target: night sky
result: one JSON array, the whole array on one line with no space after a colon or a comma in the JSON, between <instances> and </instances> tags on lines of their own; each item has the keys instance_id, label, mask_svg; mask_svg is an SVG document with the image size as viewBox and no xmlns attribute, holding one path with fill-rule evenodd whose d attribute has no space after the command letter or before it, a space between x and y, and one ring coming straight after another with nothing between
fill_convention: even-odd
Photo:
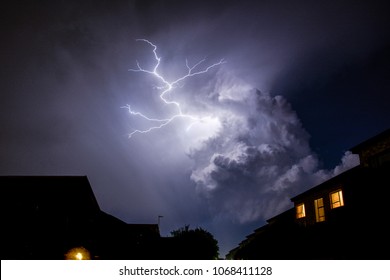
<instances>
[{"instance_id":1,"label":"night sky","mask_svg":"<svg viewBox=\"0 0 390 280\"><path fill-rule=\"evenodd\" d=\"M267 219L291 207L291 197L357 164L359 160L347 150L390 127L390 10L385 1L167 1L98 1L12 1L2 5L1 30L0 175L87 175L102 210L129 223L157 223L158 216L162 215L160 229L163 237L181 226L201 227L211 232L218 241L222 257ZM152 73L157 62L151 43L156 46L156 55L161 59L156 72L169 84L188 74L188 68L200 63L193 71L202 71L220 61L224 62L202 73L183 79L161 99L164 84L161 79ZM155 120L168 119L178 114L182 114L164 126L146 133L134 133L162 123ZM131 114L128 107L140 114ZM150 72L133 71L141 68Z\"/></svg>"}]
</instances>

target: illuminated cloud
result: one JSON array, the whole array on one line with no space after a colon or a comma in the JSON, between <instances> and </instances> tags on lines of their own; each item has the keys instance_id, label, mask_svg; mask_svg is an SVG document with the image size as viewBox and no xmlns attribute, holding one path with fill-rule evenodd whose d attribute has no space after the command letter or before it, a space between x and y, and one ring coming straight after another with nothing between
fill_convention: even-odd
<instances>
[{"instance_id":1,"label":"illuminated cloud","mask_svg":"<svg viewBox=\"0 0 390 280\"><path fill-rule=\"evenodd\" d=\"M217 134L207 139L198 147L191 149L189 156L196 162L190 178L196 183L198 192L209 200L212 210L219 215L229 217L242 223L251 222L257 219L265 219L281 211L290 205L290 196L319 181L321 177L317 172L318 161L311 151L308 143L309 137L289 103L281 96L272 96L255 89L229 75L229 80L220 72L213 91L217 98L209 99L209 106L213 107L222 125ZM223 81L230 81L226 85Z\"/></svg>"},{"instance_id":2,"label":"illuminated cloud","mask_svg":"<svg viewBox=\"0 0 390 280\"><path fill-rule=\"evenodd\" d=\"M196 147L190 148L189 156L196 162L190 178L196 183L198 193L208 200L212 212L217 216L243 223L266 219L281 212L291 206L290 198L302 191L356 165L356 159L354 155L346 154L341 164L332 171L323 170L319 169L319 161L309 145L309 136L303 127L298 117L287 100L281 96L272 96L255 89L233 75L220 71L214 83L209 85L209 94L204 96L204 101L215 113L219 120L221 125L217 133L206 140Z\"/></svg>"}]
</instances>

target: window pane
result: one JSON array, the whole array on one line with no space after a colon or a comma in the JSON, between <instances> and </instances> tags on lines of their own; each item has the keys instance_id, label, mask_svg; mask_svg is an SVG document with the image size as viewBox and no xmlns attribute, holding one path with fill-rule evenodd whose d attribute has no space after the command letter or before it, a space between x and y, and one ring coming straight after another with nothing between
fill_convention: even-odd
<instances>
[{"instance_id":1,"label":"window pane","mask_svg":"<svg viewBox=\"0 0 390 280\"><path fill-rule=\"evenodd\" d=\"M340 207L344 205L342 191L340 190L337 191L330 194L331 205L331 209Z\"/></svg>"},{"instance_id":2,"label":"window pane","mask_svg":"<svg viewBox=\"0 0 390 280\"><path fill-rule=\"evenodd\" d=\"M296 218L301 218L305 217L305 208L303 203L296 206Z\"/></svg>"},{"instance_id":3,"label":"window pane","mask_svg":"<svg viewBox=\"0 0 390 280\"><path fill-rule=\"evenodd\" d=\"M342 191L341 190L337 192L339 193L340 206L344 206L343 195Z\"/></svg>"},{"instance_id":4,"label":"window pane","mask_svg":"<svg viewBox=\"0 0 390 280\"><path fill-rule=\"evenodd\" d=\"M325 221L325 211L324 209L323 198L319 198L314 201L315 206L316 220L318 222Z\"/></svg>"}]
</instances>

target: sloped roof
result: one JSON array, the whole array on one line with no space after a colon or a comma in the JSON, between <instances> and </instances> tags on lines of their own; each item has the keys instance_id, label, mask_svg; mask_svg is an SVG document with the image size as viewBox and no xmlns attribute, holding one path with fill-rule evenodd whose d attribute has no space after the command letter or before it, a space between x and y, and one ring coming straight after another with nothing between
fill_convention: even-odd
<instances>
[{"instance_id":1,"label":"sloped roof","mask_svg":"<svg viewBox=\"0 0 390 280\"><path fill-rule=\"evenodd\" d=\"M357 154L364 149L376 143L385 139L390 139L390 129L388 129L366 140L351 148L350 149L351 152Z\"/></svg>"},{"instance_id":2,"label":"sloped roof","mask_svg":"<svg viewBox=\"0 0 390 280\"><path fill-rule=\"evenodd\" d=\"M311 188L306 191L299 194L295 196L290 199L293 203L294 202L300 199L309 195L317 193L321 190L325 190L329 188L330 187L337 186L338 183L342 181L346 178L357 178L356 175L361 175L363 171L359 165L358 165L335 176L314 187Z\"/></svg>"},{"instance_id":3,"label":"sloped roof","mask_svg":"<svg viewBox=\"0 0 390 280\"><path fill-rule=\"evenodd\" d=\"M42 210L47 209L75 212L99 212L100 208L94 194L90 184L86 176L0 176L0 185L1 203L5 210L20 207L26 209L30 207L40 207Z\"/></svg>"}]
</instances>

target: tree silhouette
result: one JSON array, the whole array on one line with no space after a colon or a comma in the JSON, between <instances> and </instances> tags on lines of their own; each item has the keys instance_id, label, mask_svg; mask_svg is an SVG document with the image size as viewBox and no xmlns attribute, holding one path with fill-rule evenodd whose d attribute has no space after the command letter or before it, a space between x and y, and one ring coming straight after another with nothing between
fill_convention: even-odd
<instances>
[{"instance_id":1,"label":"tree silhouette","mask_svg":"<svg viewBox=\"0 0 390 280\"><path fill-rule=\"evenodd\" d=\"M185 225L185 226L176 230L171 231L171 234L174 240L176 255L178 259L189 259L198 260L217 259L219 256L219 249L218 242L211 233L206 230L199 227L194 229L190 229L189 225Z\"/></svg>"}]
</instances>

